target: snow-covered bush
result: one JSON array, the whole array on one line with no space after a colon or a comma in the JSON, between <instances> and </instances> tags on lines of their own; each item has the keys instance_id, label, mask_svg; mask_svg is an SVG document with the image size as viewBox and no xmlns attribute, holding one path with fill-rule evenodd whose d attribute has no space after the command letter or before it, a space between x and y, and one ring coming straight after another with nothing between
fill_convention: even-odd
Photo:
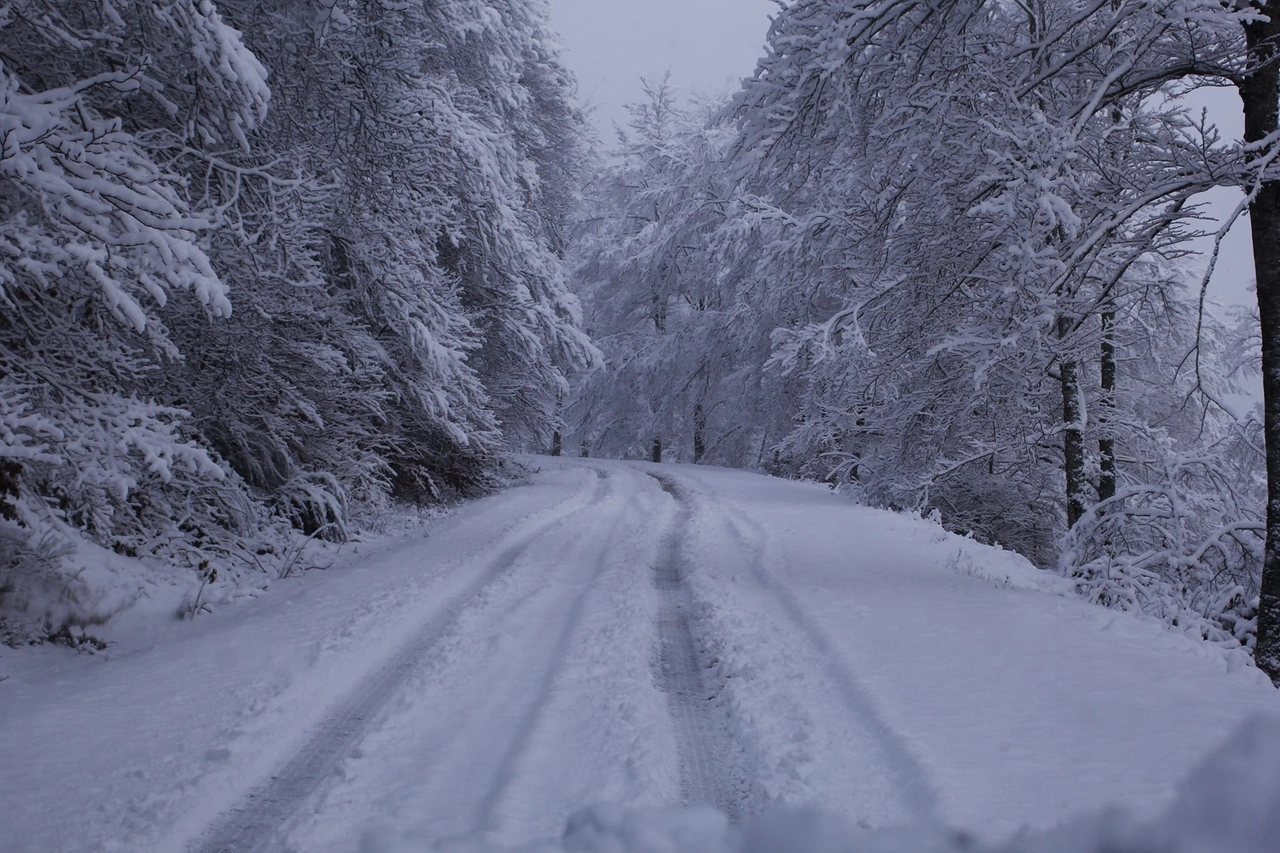
<instances>
[{"instance_id":1,"label":"snow-covered bush","mask_svg":"<svg viewBox=\"0 0 1280 853\"><path fill-rule=\"evenodd\" d=\"M304 473L293 477L277 490L274 497L279 506L280 513L290 520L294 527L308 535L313 535L331 541L343 541L349 536L347 504L345 493L337 479L333 475L322 473Z\"/></svg>"},{"instance_id":2,"label":"snow-covered bush","mask_svg":"<svg viewBox=\"0 0 1280 853\"><path fill-rule=\"evenodd\" d=\"M1171 458L1158 481L1121 487L1115 496L1091 507L1065 538L1059 566L1086 598L1106 606L1146 612L1183 631L1191 631L1216 642L1252 646L1265 534L1260 510L1259 460L1252 466L1228 467L1226 455L1219 456Z\"/></svg>"},{"instance_id":3,"label":"snow-covered bush","mask_svg":"<svg viewBox=\"0 0 1280 853\"><path fill-rule=\"evenodd\" d=\"M1122 383L1109 429L1127 456L1114 470L1114 494L1093 503L1063 539L1056 567L1089 599L1103 605L1145 612L1177 629L1230 645L1253 647L1264 547L1265 465L1260 410L1233 415L1216 402L1222 395L1240 396L1239 381L1256 377L1258 366L1257 342L1207 315L1201 318L1198 341L1190 323L1166 315L1168 333L1162 340L1130 338L1123 347ZM1256 319L1244 315L1240 326L1256 326Z\"/></svg>"}]
</instances>

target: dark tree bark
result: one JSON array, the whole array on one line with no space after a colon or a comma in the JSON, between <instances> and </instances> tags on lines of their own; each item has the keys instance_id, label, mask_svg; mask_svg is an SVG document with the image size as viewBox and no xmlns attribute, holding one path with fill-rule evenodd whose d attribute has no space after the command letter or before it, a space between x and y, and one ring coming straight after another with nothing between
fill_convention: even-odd
<instances>
[{"instance_id":1,"label":"dark tree bark","mask_svg":"<svg viewBox=\"0 0 1280 853\"><path fill-rule=\"evenodd\" d=\"M1101 395L1098 420L1100 435L1099 441L1100 471L1097 493L1100 502L1116 496L1116 468L1115 439L1111 429L1115 405L1116 371L1116 351L1113 331L1115 312L1107 312L1102 315L1102 338L1100 360Z\"/></svg>"},{"instance_id":2,"label":"dark tree bark","mask_svg":"<svg viewBox=\"0 0 1280 853\"><path fill-rule=\"evenodd\" d=\"M652 443L651 454L651 461L655 463L661 463L662 459L662 442L661 438L655 438Z\"/></svg>"},{"instance_id":3,"label":"dark tree bark","mask_svg":"<svg viewBox=\"0 0 1280 853\"><path fill-rule=\"evenodd\" d=\"M564 396L563 392L557 392L555 414L557 425L553 433L550 456L557 457L562 456L563 450L563 437L561 427L563 420Z\"/></svg>"},{"instance_id":4,"label":"dark tree bark","mask_svg":"<svg viewBox=\"0 0 1280 853\"><path fill-rule=\"evenodd\" d=\"M666 329L667 312L667 308L665 300L661 294L655 290L652 296L652 319L655 325L655 331L659 333L665 333Z\"/></svg>"},{"instance_id":5,"label":"dark tree bark","mask_svg":"<svg viewBox=\"0 0 1280 853\"><path fill-rule=\"evenodd\" d=\"M1280 181L1265 181L1249 209L1257 293L1261 323L1264 426L1267 463L1268 492L1265 551L1254 662L1280 686ZM1267 4L1263 7L1272 17L1244 26L1251 72L1237 84L1244 105L1246 143L1257 143L1277 130L1280 92L1280 71L1277 67L1277 40L1280 36L1280 16Z\"/></svg>"},{"instance_id":6,"label":"dark tree bark","mask_svg":"<svg viewBox=\"0 0 1280 853\"><path fill-rule=\"evenodd\" d=\"M19 480L22 468L18 462L13 460L0 461L0 517L12 521L17 520L16 502L19 496Z\"/></svg>"},{"instance_id":7,"label":"dark tree bark","mask_svg":"<svg viewBox=\"0 0 1280 853\"><path fill-rule=\"evenodd\" d=\"M705 454L705 433L707 422L706 414L701 404L696 404L694 410L693 456L693 460L695 464L699 463Z\"/></svg>"},{"instance_id":8,"label":"dark tree bark","mask_svg":"<svg viewBox=\"0 0 1280 853\"><path fill-rule=\"evenodd\" d=\"M1082 424L1083 409L1078 378L1078 365L1075 361L1065 359L1060 363L1059 374L1063 405L1063 465L1066 483L1066 504L1068 529L1074 526L1084 514L1083 491L1086 485L1084 446ZM1059 336L1065 338L1070 329L1070 322L1063 318L1058 321Z\"/></svg>"}]
</instances>

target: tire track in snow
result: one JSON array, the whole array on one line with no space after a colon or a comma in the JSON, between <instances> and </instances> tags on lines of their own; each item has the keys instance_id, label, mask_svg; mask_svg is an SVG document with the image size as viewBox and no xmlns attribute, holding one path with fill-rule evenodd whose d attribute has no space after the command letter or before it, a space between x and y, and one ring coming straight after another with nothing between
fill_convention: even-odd
<instances>
[{"instance_id":1,"label":"tire track in snow","mask_svg":"<svg viewBox=\"0 0 1280 853\"><path fill-rule=\"evenodd\" d=\"M900 795L917 820L930 821L938 817L938 797L923 766L902 737L879 713L871 696L843 662L829 639L804 608L790 589L776 578L766 565L767 537L762 528L744 511L725 502L716 504L729 531L750 556L747 566L759 585L776 600L795 631L816 651L823 662L824 676L835 689L835 694L862 730L868 733L884 755Z\"/></svg>"},{"instance_id":2,"label":"tire track in snow","mask_svg":"<svg viewBox=\"0 0 1280 853\"><path fill-rule=\"evenodd\" d=\"M628 511L635 503L634 496L620 507L607 532L601 539L599 547L593 550L587 563L592 566L590 576L584 583L581 591L576 597L562 625L546 667L538 679L539 688L535 698L526 708L515 726L514 733L493 777L493 783L478 807L474 825L481 831L495 831L500 807L515 779L518 763L527 750L529 742L543 718L552 693L557 674L563 669L573 637L581 623L586 602L606 569L608 556L619 530L627 519ZM602 479L608 475L600 469L593 469Z\"/></svg>"},{"instance_id":3,"label":"tire track in snow","mask_svg":"<svg viewBox=\"0 0 1280 853\"><path fill-rule=\"evenodd\" d=\"M437 644L453 630L460 616L484 589L512 570L524 552L538 539L573 516L584 504L572 499L556 507L551 518L538 521L523 533L512 533L516 540L491 558L486 569L473 583L454 596L419 629L414 637L384 663L315 728L300 750L281 768L218 818L187 847L189 853L256 853L273 850L289 819L332 774L339 762L368 730L380 711ZM599 503L608 492L607 472L596 470L597 480L586 507Z\"/></svg>"},{"instance_id":4,"label":"tire track in snow","mask_svg":"<svg viewBox=\"0 0 1280 853\"><path fill-rule=\"evenodd\" d=\"M721 709L713 702L715 691L704 679L705 668L698 656L692 628L692 597L684 579L682 543L693 511L679 485L665 476L649 473L677 503L678 510L661 548L651 581L659 594L658 627L659 650L653 666L654 683L667 696L679 754L683 805L710 805L725 813L733 823L747 816L750 785L733 758L739 753Z\"/></svg>"}]
</instances>

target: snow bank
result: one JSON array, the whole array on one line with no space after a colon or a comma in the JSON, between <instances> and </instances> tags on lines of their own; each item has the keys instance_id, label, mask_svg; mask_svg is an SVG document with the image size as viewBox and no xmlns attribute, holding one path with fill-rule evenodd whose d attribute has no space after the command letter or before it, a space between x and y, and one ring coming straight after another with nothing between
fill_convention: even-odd
<instances>
[{"instance_id":1,"label":"snow bank","mask_svg":"<svg viewBox=\"0 0 1280 853\"><path fill-rule=\"evenodd\" d=\"M732 827L724 815L709 808L631 810L611 805L592 806L570 818L559 842L502 848L479 838L462 838L433 843L408 837L372 833L363 840L363 853L674 853L967 853L1272 853L1280 843L1280 717L1257 717L1245 724L1185 780L1172 807L1158 820L1143 824L1116 810L1086 816L1048 831L1026 831L996 846L983 844L964 834L930 826L862 832L834 816L803 810L780 812L752 819L740 827Z\"/></svg>"}]
</instances>

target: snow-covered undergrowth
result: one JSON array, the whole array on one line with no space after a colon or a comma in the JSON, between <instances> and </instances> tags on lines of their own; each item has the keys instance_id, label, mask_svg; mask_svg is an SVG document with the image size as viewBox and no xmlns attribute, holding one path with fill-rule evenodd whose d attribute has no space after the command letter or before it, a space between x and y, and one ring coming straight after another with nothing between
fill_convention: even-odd
<instances>
[{"instance_id":1,"label":"snow-covered undergrowth","mask_svg":"<svg viewBox=\"0 0 1280 853\"><path fill-rule=\"evenodd\" d=\"M167 536L138 537L134 545L106 548L68 526L56 524L46 515L36 534L0 523L0 642L13 646L52 641L94 653L136 623L199 618L213 609L264 594L271 586L314 570L326 570L341 560L351 542L375 543L400 537L449 512L451 505L419 506L405 504L382 507L377 514L362 513L345 520L342 541L335 542L297 530L281 519L255 513L252 526L239 535L227 533L197 546L176 531Z\"/></svg>"},{"instance_id":2,"label":"snow-covered undergrowth","mask_svg":"<svg viewBox=\"0 0 1280 853\"><path fill-rule=\"evenodd\" d=\"M1117 609L1142 612L1159 620L1171 628L1229 648L1253 649L1257 630L1257 612L1265 535L1262 511L1266 496L1260 455L1241 452L1241 447L1262 446L1257 420L1233 428L1220 456L1170 453L1163 467L1149 472L1147 482L1123 484L1114 496L1089 508L1063 539L1057 568L1087 600Z\"/></svg>"},{"instance_id":3,"label":"snow-covered undergrowth","mask_svg":"<svg viewBox=\"0 0 1280 853\"><path fill-rule=\"evenodd\" d=\"M1027 830L999 843L985 843L967 834L929 825L880 830L862 830L833 815L803 810L779 811L732 827L725 816L708 808L631 810L615 806L592 806L569 819L559 842L505 848L477 839L458 839L438 844L403 836L373 833L365 837L361 853L657 853L1273 853L1280 830L1280 718L1260 717L1250 720L1182 782L1173 805L1154 821L1141 821L1116 808L1082 816L1049 830Z\"/></svg>"}]
</instances>

